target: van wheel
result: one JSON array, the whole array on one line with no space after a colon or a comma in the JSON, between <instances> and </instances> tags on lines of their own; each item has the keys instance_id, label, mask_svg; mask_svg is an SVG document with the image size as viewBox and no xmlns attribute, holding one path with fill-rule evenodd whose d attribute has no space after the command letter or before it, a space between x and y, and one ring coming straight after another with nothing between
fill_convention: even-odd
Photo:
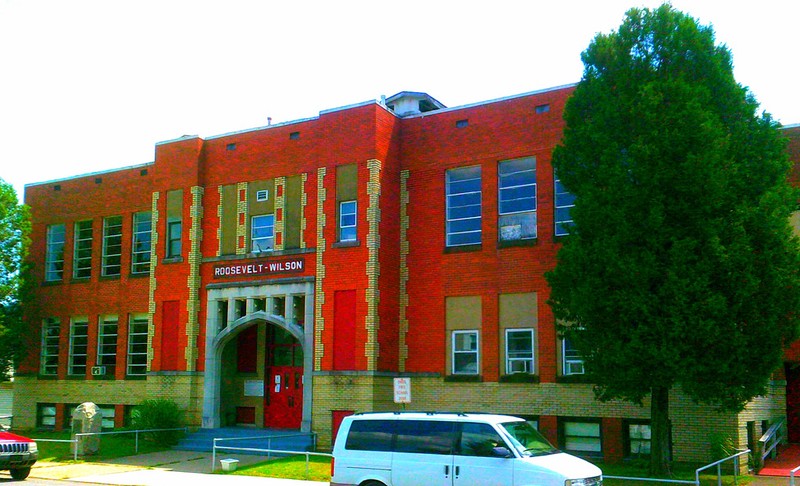
<instances>
[{"instance_id":1,"label":"van wheel","mask_svg":"<svg viewBox=\"0 0 800 486\"><path fill-rule=\"evenodd\" d=\"M15 480L23 480L27 478L31 470L30 466L29 467L21 468L11 469L10 472L11 477Z\"/></svg>"},{"instance_id":2,"label":"van wheel","mask_svg":"<svg viewBox=\"0 0 800 486\"><path fill-rule=\"evenodd\" d=\"M371 480L361 484L360 486L385 486L384 484L378 481L375 481Z\"/></svg>"}]
</instances>

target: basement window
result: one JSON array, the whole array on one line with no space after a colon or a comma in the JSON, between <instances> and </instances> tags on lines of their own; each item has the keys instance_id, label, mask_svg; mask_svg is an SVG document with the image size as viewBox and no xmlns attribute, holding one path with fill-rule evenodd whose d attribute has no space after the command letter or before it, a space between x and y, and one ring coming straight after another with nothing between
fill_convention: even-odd
<instances>
[{"instance_id":1,"label":"basement window","mask_svg":"<svg viewBox=\"0 0 800 486\"><path fill-rule=\"evenodd\" d=\"M461 120L457 120L456 123L456 127L459 128L463 128L468 126L468 121L467 119L463 119Z\"/></svg>"},{"instance_id":2,"label":"basement window","mask_svg":"<svg viewBox=\"0 0 800 486\"><path fill-rule=\"evenodd\" d=\"M543 104L535 107L535 113L537 114L541 114L548 113L550 110L550 105L548 104Z\"/></svg>"}]
</instances>

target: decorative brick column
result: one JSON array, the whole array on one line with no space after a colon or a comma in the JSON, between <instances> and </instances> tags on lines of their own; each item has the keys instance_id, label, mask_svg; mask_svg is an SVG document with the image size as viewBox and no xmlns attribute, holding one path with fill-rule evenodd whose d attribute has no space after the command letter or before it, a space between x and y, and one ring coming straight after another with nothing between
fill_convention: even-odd
<instances>
[{"instance_id":1,"label":"decorative brick column","mask_svg":"<svg viewBox=\"0 0 800 486\"><path fill-rule=\"evenodd\" d=\"M378 283L380 275L379 255L380 243L379 225L381 218L380 202L381 186L381 164L379 160L372 159L367 161L367 167L369 171L369 179L367 183L367 191L369 202L366 213L368 229L366 246L368 251L368 258L366 268L368 283L366 294L367 312L366 321L367 341L365 345L365 350L368 371L376 371L380 352L378 338L378 331L380 326L379 309L380 296Z\"/></svg>"},{"instance_id":2,"label":"decorative brick column","mask_svg":"<svg viewBox=\"0 0 800 486\"><path fill-rule=\"evenodd\" d=\"M324 354L324 347L322 339L322 333L324 329L324 321L322 310L325 299L323 284L325 276L325 267L323 262L323 258L326 246L326 241L324 235L324 230L326 223L324 208L324 204L327 197L324 185L324 178L326 174L326 168L320 167L317 173L317 216L316 267L315 290L315 300L314 361L314 371L321 371L321 361Z\"/></svg>"}]
</instances>

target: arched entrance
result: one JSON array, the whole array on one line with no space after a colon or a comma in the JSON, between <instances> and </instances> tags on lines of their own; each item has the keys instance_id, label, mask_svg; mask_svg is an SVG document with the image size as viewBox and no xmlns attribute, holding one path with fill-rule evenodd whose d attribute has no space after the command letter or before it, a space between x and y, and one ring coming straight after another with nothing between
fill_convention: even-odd
<instances>
[{"instance_id":1,"label":"arched entrance","mask_svg":"<svg viewBox=\"0 0 800 486\"><path fill-rule=\"evenodd\" d=\"M275 284L213 284L208 286L208 317L206 325L206 361L203 403L203 427L210 428L233 425L254 425L258 427L299 429L310 432L312 399L310 389L313 360L313 279L300 278Z\"/></svg>"}]
</instances>

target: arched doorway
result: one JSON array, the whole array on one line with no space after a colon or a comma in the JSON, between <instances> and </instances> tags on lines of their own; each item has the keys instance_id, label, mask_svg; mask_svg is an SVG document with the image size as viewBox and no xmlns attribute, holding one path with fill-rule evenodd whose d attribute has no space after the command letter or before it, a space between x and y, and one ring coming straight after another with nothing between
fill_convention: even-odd
<instances>
[{"instance_id":1,"label":"arched doorway","mask_svg":"<svg viewBox=\"0 0 800 486\"><path fill-rule=\"evenodd\" d=\"M298 279L291 282L283 281L279 284L245 285L246 284L208 285L207 296L206 349L203 406L203 428L213 428L232 425L254 425L259 427L310 430L312 405L310 388L313 360L313 279Z\"/></svg>"}]
</instances>

